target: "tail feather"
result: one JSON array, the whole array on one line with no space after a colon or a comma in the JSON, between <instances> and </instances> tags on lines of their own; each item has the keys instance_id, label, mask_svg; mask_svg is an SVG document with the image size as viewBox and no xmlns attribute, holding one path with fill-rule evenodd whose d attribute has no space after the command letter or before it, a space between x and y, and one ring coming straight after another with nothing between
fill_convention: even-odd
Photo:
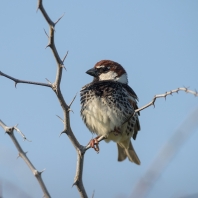
<instances>
[{"instance_id":1,"label":"tail feather","mask_svg":"<svg viewBox=\"0 0 198 198\"><path fill-rule=\"evenodd\" d=\"M118 144L117 143L118 153L118 161L122 161L126 159L127 155L126 154L125 149Z\"/></svg>"},{"instance_id":2,"label":"tail feather","mask_svg":"<svg viewBox=\"0 0 198 198\"><path fill-rule=\"evenodd\" d=\"M118 161L122 161L126 159L127 156L128 158L131 162L137 163L135 164L140 165L140 161L132 145L131 141L130 141L128 149L124 148L119 144L117 144L118 150Z\"/></svg>"}]
</instances>

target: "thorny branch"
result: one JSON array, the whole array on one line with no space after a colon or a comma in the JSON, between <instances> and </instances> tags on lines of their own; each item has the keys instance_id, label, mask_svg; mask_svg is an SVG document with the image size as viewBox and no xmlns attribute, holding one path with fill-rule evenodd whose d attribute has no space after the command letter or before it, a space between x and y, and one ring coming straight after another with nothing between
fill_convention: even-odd
<instances>
[{"instance_id":1,"label":"thorny branch","mask_svg":"<svg viewBox=\"0 0 198 198\"><path fill-rule=\"evenodd\" d=\"M44 170L40 172L36 169L29 159L26 154L28 152L24 152L14 135L14 130L18 130L16 131L19 132L19 130L23 138L26 139L26 138L23 133L15 126L13 127L9 127L0 120L0 125L9 136L12 140L19 153L18 157L21 157L25 162L28 166L29 167L33 174L36 178L44 194L44 196L45 198L49 198L51 197L42 179L41 175L44 171Z\"/></svg>"},{"instance_id":2,"label":"thorny branch","mask_svg":"<svg viewBox=\"0 0 198 198\"><path fill-rule=\"evenodd\" d=\"M0 71L0 75L12 80L15 82L15 88L17 84L20 83L31 84L38 85L42 86L51 87L51 85L46 83L35 82L31 81L20 80L10 76Z\"/></svg>"},{"instance_id":3,"label":"thorny branch","mask_svg":"<svg viewBox=\"0 0 198 198\"><path fill-rule=\"evenodd\" d=\"M64 117L63 120L64 128L61 134L63 133L67 134L70 140L75 148L77 152L77 161L76 174L74 180L74 186L75 184L82 198L86 198L88 197L85 190L82 179L83 167L84 158L84 154L86 150L85 147L81 146L80 144L74 135L71 128L70 123L70 118L69 114L71 110L71 106L75 98L74 96L74 98L70 104L71 105L67 105L65 101L61 92L60 86L62 75L62 69L66 67L64 67L64 62L67 56L68 52L66 54L62 60L61 59L57 51L54 40L55 25L58 23L63 16L62 16L55 22L52 21L45 10L43 6L43 4L42 0L38 0L38 10L40 10L48 24L50 29L49 30L48 43L47 47L50 47L57 63L57 70L55 82L52 84L52 88L54 91L58 99L63 110Z\"/></svg>"},{"instance_id":4,"label":"thorny branch","mask_svg":"<svg viewBox=\"0 0 198 198\"><path fill-rule=\"evenodd\" d=\"M147 108L152 105L155 107L155 102L157 98L165 98L165 100L168 95L172 95L174 93L178 93L180 91L186 91L184 92L192 94L196 97L198 96L198 92L196 91L189 90L189 89L185 87L183 88L178 88L174 90L172 90L163 94L155 95L151 102L149 102L149 103L145 105L140 108L136 109L132 115L128 118L127 119L123 124L124 124L130 120L131 118L132 117L137 113Z\"/></svg>"}]
</instances>

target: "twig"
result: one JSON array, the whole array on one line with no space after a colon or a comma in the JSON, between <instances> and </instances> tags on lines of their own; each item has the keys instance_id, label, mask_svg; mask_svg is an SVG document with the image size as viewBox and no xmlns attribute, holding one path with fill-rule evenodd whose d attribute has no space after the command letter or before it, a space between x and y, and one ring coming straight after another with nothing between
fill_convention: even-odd
<instances>
[{"instance_id":1,"label":"twig","mask_svg":"<svg viewBox=\"0 0 198 198\"><path fill-rule=\"evenodd\" d=\"M38 82L28 81L17 79L6 74L0 71L0 75L12 80L15 82L15 88L17 84L20 83L31 84L38 85L42 86L51 87L51 85L46 83L42 83Z\"/></svg>"},{"instance_id":2,"label":"twig","mask_svg":"<svg viewBox=\"0 0 198 198\"><path fill-rule=\"evenodd\" d=\"M26 155L26 152L24 152L14 135L14 128L15 130L18 129L20 131L18 128L14 127L10 127L6 126L0 119L0 125L9 136L12 140L19 153L19 157L21 157L25 162L28 166L32 172L33 174L36 178L44 194L44 196L45 198L49 198L51 197L42 179L41 175L43 171L39 172L33 165L29 159Z\"/></svg>"},{"instance_id":3,"label":"twig","mask_svg":"<svg viewBox=\"0 0 198 198\"><path fill-rule=\"evenodd\" d=\"M163 94L155 95L151 102L150 102L142 107L135 110L133 114L128 118L127 119L123 124L124 124L130 120L131 118L132 117L139 112L147 108L152 105L155 107L155 102L157 98L165 98L165 100L168 95L172 95L174 93L178 93L180 91L186 91L184 92L192 94L196 97L198 96L198 92L196 91L189 90L188 88L184 87L182 88L178 88L174 90L172 90Z\"/></svg>"},{"instance_id":4,"label":"twig","mask_svg":"<svg viewBox=\"0 0 198 198\"><path fill-rule=\"evenodd\" d=\"M27 139L25 135L16 127L19 125L15 125L17 126L14 126L14 128L23 138L23 139L28 141L31 142L31 141Z\"/></svg>"}]
</instances>

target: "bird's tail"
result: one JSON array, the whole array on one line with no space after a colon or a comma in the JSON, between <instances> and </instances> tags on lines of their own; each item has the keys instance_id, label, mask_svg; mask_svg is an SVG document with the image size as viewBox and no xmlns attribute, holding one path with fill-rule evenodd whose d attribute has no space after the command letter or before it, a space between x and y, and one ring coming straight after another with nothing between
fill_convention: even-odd
<instances>
[{"instance_id":1,"label":"bird's tail","mask_svg":"<svg viewBox=\"0 0 198 198\"><path fill-rule=\"evenodd\" d=\"M140 165L140 161L132 145L132 144L130 140L129 145L127 149L123 143L117 143L118 151L118 161L122 161L126 159L127 156L128 158L131 162L137 163L135 164Z\"/></svg>"}]
</instances>

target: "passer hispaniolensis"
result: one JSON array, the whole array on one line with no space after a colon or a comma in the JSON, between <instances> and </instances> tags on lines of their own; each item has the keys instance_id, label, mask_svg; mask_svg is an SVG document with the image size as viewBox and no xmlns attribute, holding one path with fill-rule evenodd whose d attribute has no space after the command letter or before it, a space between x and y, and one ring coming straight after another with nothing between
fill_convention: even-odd
<instances>
[{"instance_id":1,"label":"passer hispaniolensis","mask_svg":"<svg viewBox=\"0 0 198 198\"><path fill-rule=\"evenodd\" d=\"M80 93L81 97L81 115L84 122L89 130L93 133L98 135L91 144L95 149L94 144L97 144L97 137L104 136L106 142L113 141L117 143L118 151L118 161L123 161L127 156L129 160L137 164L140 164L140 161L133 147L131 141L131 136L135 140L137 134L140 129L140 125L138 117L139 113L132 116L134 112L137 108L137 102L138 98L134 91L128 85L128 81L127 74L124 68L119 64L113 61L107 60L102 60L95 64L94 68L90 69L86 73L94 77L93 81L89 84L85 85L82 89Z\"/></svg>"}]
</instances>

